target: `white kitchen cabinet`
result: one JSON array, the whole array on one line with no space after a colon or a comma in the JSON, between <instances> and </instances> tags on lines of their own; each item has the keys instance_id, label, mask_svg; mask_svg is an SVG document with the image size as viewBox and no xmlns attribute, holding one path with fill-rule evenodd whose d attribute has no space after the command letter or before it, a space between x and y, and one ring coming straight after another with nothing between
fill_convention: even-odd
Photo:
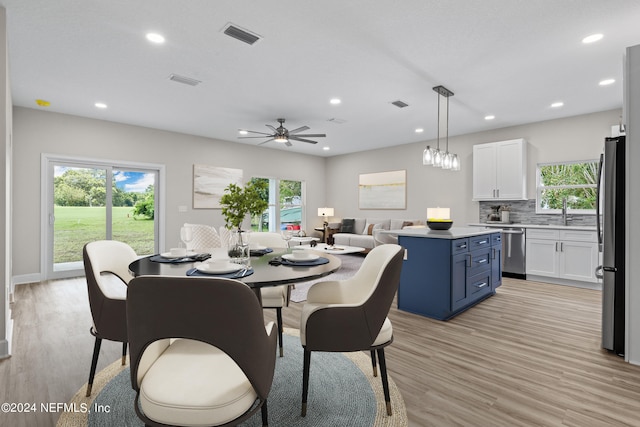
<instances>
[{"instance_id":1,"label":"white kitchen cabinet","mask_svg":"<svg viewBox=\"0 0 640 427\"><path fill-rule=\"evenodd\" d=\"M526 234L526 275L549 277L570 281L575 281L597 283L599 279L595 278L595 270L598 264L598 255L597 236L595 232L587 231L552 229L527 229Z\"/></svg>"},{"instance_id":2,"label":"white kitchen cabinet","mask_svg":"<svg viewBox=\"0 0 640 427\"><path fill-rule=\"evenodd\" d=\"M526 177L527 173L526 150L526 141L521 139L473 145L473 200L526 200Z\"/></svg>"}]
</instances>

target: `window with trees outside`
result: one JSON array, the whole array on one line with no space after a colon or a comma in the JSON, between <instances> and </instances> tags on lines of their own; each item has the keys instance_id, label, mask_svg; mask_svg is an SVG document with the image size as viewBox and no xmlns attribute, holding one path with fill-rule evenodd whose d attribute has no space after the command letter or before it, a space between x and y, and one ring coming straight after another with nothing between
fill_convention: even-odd
<instances>
[{"instance_id":1,"label":"window with trees outside","mask_svg":"<svg viewBox=\"0 0 640 427\"><path fill-rule=\"evenodd\" d=\"M298 230L304 229L303 222L305 208L304 205L304 183L301 181L254 177L251 182L261 181L267 184L263 199L269 203L267 210L259 217L255 217L251 219L251 227L253 231L264 231L279 232L284 229Z\"/></svg>"},{"instance_id":2,"label":"window with trees outside","mask_svg":"<svg viewBox=\"0 0 640 427\"><path fill-rule=\"evenodd\" d=\"M578 161L554 163L538 164L537 169L537 194L536 213L561 213L564 198L567 202L567 211L579 214L595 214L598 172L598 160L588 160L586 161Z\"/></svg>"}]
</instances>

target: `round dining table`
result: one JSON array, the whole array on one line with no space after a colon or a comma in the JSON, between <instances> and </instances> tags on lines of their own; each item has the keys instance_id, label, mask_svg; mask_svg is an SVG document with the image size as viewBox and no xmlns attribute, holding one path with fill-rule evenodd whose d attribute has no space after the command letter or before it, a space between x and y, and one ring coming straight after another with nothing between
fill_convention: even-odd
<instances>
[{"instance_id":1,"label":"round dining table","mask_svg":"<svg viewBox=\"0 0 640 427\"><path fill-rule=\"evenodd\" d=\"M341 266L341 261L338 257L320 252L316 252L320 257L328 259L328 263L308 266L292 265L271 265L270 260L278 261L282 255L293 252L291 249L274 249L273 252L258 256L250 256L250 263L253 273L244 277L236 278L251 287L260 301L261 299L260 287L274 286L297 283L316 279L326 276L338 270ZM145 275L186 276L188 272L197 266L200 262L157 262L152 260L152 256L147 256L132 262L129 266L129 270L134 277ZM220 277L212 274L205 277Z\"/></svg>"}]
</instances>

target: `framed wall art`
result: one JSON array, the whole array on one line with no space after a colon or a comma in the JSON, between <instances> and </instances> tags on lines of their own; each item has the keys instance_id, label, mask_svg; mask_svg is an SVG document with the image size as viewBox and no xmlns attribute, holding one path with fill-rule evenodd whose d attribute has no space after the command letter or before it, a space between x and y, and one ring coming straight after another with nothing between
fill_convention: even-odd
<instances>
[{"instance_id":1,"label":"framed wall art","mask_svg":"<svg viewBox=\"0 0 640 427\"><path fill-rule=\"evenodd\" d=\"M406 209L406 170L384 172L363 174L359 174L359 209Z\"/></svg>"},{"instance_id":2,"label":"framed wall art","mask_svg":"<svg viewBox=\"0 0 640 427\"><path fill-rule=\"evenodd\" d=\"M239 169L228 168L197 164L194 164L193 171L193 209L207 209L220 208L219 203L225 188L232 183L242 186L243 171Z\"/></svg>"}]
</instances>

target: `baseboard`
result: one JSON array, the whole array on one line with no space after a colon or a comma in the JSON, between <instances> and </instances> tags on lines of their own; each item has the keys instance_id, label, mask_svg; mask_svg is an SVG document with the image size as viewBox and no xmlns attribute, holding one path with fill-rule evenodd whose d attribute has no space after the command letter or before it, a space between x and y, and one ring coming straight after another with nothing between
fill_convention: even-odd
<instances>
[{"instance_id":1,"label":"baseboard","mask_svg":"<svg viewBox=\"0 0 640 427\"><path fill-rule=\"evenodd\" d=\"M526 277L527 281L533 281L576 287L595 290L602 290L602 283L596 283L571 280L555 278L551 277L543 276L532 275L528 274Z\"/></svg>"},{"instance_id":2,"label":"baseboard","mask_svg":"<svg viewBox=\"0 0 640 427\"><path fill-rule=\"evenodd\" d=\"M14 285L18 285L32 283L38 283L42 281L41 274L37 273L31 273L33 274L29 274L19 275L13 276L12 281Z\"/></svg>"}]
</instances>

